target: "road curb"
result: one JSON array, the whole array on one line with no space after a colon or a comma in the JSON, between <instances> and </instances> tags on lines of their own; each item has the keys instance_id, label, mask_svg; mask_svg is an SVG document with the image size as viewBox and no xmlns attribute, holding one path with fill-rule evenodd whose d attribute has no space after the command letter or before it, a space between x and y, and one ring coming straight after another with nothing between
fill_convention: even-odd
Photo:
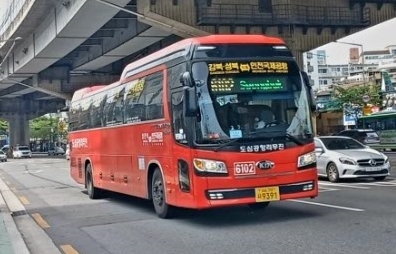
<instances>
[{"instance_id":1,"label":"road curb","mask_svg":"<svg viewBox=\"0 0 396 254\"><path fill-rule=\"evenodd\" d=\"M61 254L61 252L52 240L47 234L36 222L33 218L28 215L24 206L19 199L10 189L4 181L0 177L0 196L4 197L5 204L10 212L4 216L7 218L8 224L6 224L6 228L9 234L14 250L15 254ZM25 240L22 236L22 233L25 237ZM33 241L29 239L35 239ZM27 247L29 245L30 249Z\"/></svg>"},{"instance_id":2,"label":"road curb","mask_svg":"<svg viewBox=\"0 0 396 254\"><path fill-rule=\"evenodd\" d=\"M24 208L22 211L26 211L24 207L16 196L12 192L0 177L0 194L1 192L0 199L1 199L0 203L5 203L8 208L9 212L2 212L5 228L9 235L10 240L15 254L31 254L22 236L19 231L15 222L11 215L12 213L9 206L9 203L12 209L20 209L20 204Z\"/></svg>"}]
</instances>

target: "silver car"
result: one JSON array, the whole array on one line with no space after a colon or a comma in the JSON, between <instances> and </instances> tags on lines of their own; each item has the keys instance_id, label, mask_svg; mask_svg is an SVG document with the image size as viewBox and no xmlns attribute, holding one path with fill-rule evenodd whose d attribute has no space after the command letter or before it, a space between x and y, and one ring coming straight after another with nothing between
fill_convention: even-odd
<instances>
[{"instance_id":1,"label":"silver car","mask_svg":"<svg viewBox=\"0 0 396 254\"><path fill-rule=\"evenodd\" d=\"M315 150L317 158L317 163L318 175L327 177L332 182L336 182L343 178L373 178L376 180L383 180L390 175L391 167L387 156L382 153L368 147L354 139L348 137L334 136L323 136L315 138Z\"/></svg>"}]
</instances>

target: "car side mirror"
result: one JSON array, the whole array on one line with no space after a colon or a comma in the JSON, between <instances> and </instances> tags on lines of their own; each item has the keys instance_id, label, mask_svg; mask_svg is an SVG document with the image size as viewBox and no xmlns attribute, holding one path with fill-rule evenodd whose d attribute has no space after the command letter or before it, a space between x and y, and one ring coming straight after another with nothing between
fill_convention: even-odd
<instances>
[{"instance_id":1,"label":"car side mirror","mask_svg":"<svg viewBox=\"0 0 396 254\"><path fill-rule=\"evenodd\" d=\"M324 152L323 148L317 147L316 149L315 147L315 152L317 153L321 153L320 154Z\"/></svg>"}]
</instances>

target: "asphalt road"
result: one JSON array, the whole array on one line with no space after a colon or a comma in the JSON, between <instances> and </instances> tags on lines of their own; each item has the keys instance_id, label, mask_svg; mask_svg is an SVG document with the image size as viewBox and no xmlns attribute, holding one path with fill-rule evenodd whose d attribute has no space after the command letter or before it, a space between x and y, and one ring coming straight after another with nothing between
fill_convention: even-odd
<instances>
[{"instance_id":1,"label":"asphalt road","mask_svg":"<svg viewBox=\"0 0 396 254\"><path fill-rule=\"evenodd\" d=\"M396 179L392 176L381 182L367 180L351 181L333 184L325 180L320 180L320 197L313 199L273 203L264 211L252 211L244 207L211 210L198 212L182 210L177 218L169 220L160 219L155 215L150 203L139 199L116 194L108 194L107 198L93 201L88 198L82 186L75 184L69 175L68 161L60 157L38 157L31 159L13 160L0 164L0 172L6 182L25 205L28 213L45 230L57 247L65 253L98 254L150 254L154 253L167 254L184 253L226 254L309 253L334 254L395 253L396 225ZM34 237L24 233L24 226L18 223L33 254L41 254L36 248L39 244ZM393 163L396 166L396 155L391 155Z\"/></svg>"}]
</instances>

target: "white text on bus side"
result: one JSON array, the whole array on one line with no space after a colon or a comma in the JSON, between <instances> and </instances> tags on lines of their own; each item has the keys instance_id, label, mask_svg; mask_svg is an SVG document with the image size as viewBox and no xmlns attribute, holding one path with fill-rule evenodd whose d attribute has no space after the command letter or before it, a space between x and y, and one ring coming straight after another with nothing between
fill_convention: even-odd
<instances>
[{"instance_id":1,"label":"white text on bus side","mask_svg":"<svg viewBox=\"0 0 396 254\"><path fill-rule=\"evenodd\" d=\"M76 139L73 139L72 142L72 147L75 148L79 148L86 147L88 146L88 142L87 138L80 138Z\"/></svg>"}]
</instances>

